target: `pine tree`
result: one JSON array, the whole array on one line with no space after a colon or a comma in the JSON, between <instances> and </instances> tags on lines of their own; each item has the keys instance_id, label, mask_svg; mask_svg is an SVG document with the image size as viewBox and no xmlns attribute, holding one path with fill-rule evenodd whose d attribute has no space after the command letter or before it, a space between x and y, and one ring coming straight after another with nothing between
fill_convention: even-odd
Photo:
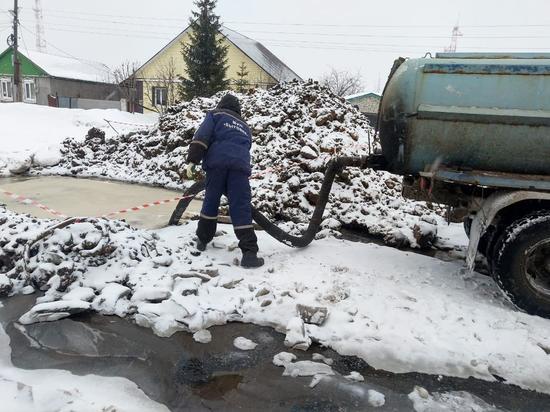
<instances>
[{"instance_id":1,"label":"pine tree","mask_svg":"<svg viewBox=\"0 0 550 412\"><path fill-rule=\"evenodd\" d=\"M237 75L238 78L235 83L238 92L243 93L248 85L248 81L247 76L248 78L249 72L247 71L247 67L244 61L242 61L240 66Z\"/></svg>"},{"instance_id":2,"label":"pine tree","mask_svg":"<svg viewBox=\"0 0 550 412\"><path fill-rule=\"evenodd\" d=\"M187 76L179 78L182 82L179 89L181 99L189 100L198 96L209 97L219 91L228 89L229 83L225 76L228 68L227 61L228 46L224 45L224 40L219 35L221 28L220 18L214 12L218 0L197 0L195 4L199 10L194 12L190 21L190 41L186 44L182 44L182 53L186 68Z\"/></svg>"}]
</instances>

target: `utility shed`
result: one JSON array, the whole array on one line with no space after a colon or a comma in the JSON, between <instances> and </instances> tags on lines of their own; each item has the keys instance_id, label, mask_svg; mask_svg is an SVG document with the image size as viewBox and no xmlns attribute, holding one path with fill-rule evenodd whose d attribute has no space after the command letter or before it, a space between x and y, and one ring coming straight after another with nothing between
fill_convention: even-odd
<instances>
[{"instance_id":1,"label":"utility shed","mask_svg":"<svg viewBox=\"0 0 550 412\"><path fill-rule=\"evenodd\" d=\"M357 107L361 112L367 116L372 126L376 127L378 116L379 108L381 100L381 96L375 93L364 92L348 96L345 97L346 101L352 105Z\"/></svg>"},{"instance_id":2,"label":"utility shed","mask_svg":"<svg viewBox=\"0 0 550 412\"><path fill-rule=\"evenodd\" d=\"M246 69L247 76L243 79L246 83L245 89L256 88L268 88L279 83L296 79L301 80L300 76L291 69L261 43L226 27L222 26L218 36L228 48L227 62L228 66L227 76L233 89L237 89L238 72L243 65ZM180 82L180 76L186 77L186 67L182 55L182 45L188 43L191 29L188 27L179 34L169 43L159 51L137 71L135 75L138 106L148 111L162 111L162 108L174 104L177 99L177 87Z\"/></svg>"},{"instance_id":3,"label":"utility shed","mask_svg":"<svg viewBox=\"0 0 550 412\"><path fill-rule=\"evenodd\" d=\"M110 83L111 73L109 68L101 63L59 56L33 51L18 54L21 65L22 89L22 100L26 103L68 108L81 108L85 109L98 108L121 108L119 87L115 84ZM14 74L13 59L13 49L10 47L0 54L0 102L13 102L13 78Z\"/></svg>"}]
</instances>

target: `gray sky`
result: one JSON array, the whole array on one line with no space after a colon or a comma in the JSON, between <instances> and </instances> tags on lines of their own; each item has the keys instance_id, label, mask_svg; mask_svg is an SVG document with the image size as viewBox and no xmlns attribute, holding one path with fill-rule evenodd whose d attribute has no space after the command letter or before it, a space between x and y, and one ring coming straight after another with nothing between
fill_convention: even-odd
<instances>
[{"instance_id":1,"label":"gray sky","mask_svg":"<svg viewBox=\"0 0 550 412\"><path fill-rule=\"evenodd\" d=\"M453 26L459 22L463 36L458 39L458 51L550 51L550 0L417 0L370 1L363 0L219 0L218 12L227 26L261 42L304 78L318 77L332 67L362 73L366 91L377 91L379 84L383 86L394 59L400 56L412 57L423 56L427 51L438 52L449 46ZM158 0L154 1L126 0L42 0L48 53L67 54L81 58L100 61L114 68L124 60L146 61L186 26L193 4L193 0ZM32 10L35 0L21 0L24 48L35 49L35 20ZM5 12L13 7L13 0L0 0L0 41L2 45L9 32L9 15Z\"/></svg>"}]
</instances>

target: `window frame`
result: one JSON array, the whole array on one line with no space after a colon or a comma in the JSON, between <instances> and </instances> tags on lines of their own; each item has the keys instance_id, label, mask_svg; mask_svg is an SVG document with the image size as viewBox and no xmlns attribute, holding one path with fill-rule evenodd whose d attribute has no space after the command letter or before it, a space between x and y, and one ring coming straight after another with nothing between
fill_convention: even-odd
<instances>
[{"instance_id":1,"label":"window frame","mask_svg":"<svg viewBox=\"0 0 550 412\"><path fill-rule=\"evenodd\" d=\"M0 100L5 101L13 101L13 79L8 77L0 77ZM6 94L4 93L6 90Z\"/></svg>"},{"instance_id":2,"label":"window frame","mask_svg":"<svg viewBox=\"0 0 550 412\"><path fill-rule=\"evenodd\" d=\"M168 88L166 87L153 87L153 105L156 106L166 107L168 104ZM158 101L159 94L158 96L157 92L160 92L160 102ZM164 97L164 103L162 102L162 98L163 96ZM164 96L163 95L163 91L164 92Z\"/></svg>"},{"instance_id":3,"label":"window frame","mask_svg":"<svg viewBox=\"0 0 550 412\"><path fill-rule=\"evenodd\" d=\"M36 97L37 99L36 92L36 83L34 79L25 79L24 78L23 83L24 101L30 103L36 103ZM30 98L27 97L27 88L28 84L31 87L33 92L34 96Z\"/></svg>"}]
</instances>

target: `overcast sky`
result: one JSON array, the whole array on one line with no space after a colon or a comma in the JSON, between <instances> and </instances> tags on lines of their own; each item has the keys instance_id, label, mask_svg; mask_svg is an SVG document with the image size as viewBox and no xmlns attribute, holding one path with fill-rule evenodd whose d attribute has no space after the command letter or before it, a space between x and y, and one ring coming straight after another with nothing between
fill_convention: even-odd
<instances>
[{"instance_id":1,"label":"overcast sky","mask_svg":"<svg viewBox=\"0 0 550 412\"><path fill-rule=\"evenodd\" d=\"M411 57L422 56L427 52L442 51L450 45L453 26L458 23L463 36L458 39L458 51L550 51L550 0L544 0L396 0L390 1L348 0L218 0L218 12L227 26L263 43L303 78L318 77L332 68L362 73L366 91L375 91L383 85L394 59L400 56ZM76 57L100 61L114 68L124 60L144 62L187 26L193 0L160 0L152 1L130 0L42 0L44 11L45 36L48 43L48 52L54 54L68 54ZM20 0L23 48L35 49L35 20L33 12L34 0ZM8 10L13 8L13 0L0 0L0 40L3 44L10 31Z\"/></svg>"}]
</instances>

